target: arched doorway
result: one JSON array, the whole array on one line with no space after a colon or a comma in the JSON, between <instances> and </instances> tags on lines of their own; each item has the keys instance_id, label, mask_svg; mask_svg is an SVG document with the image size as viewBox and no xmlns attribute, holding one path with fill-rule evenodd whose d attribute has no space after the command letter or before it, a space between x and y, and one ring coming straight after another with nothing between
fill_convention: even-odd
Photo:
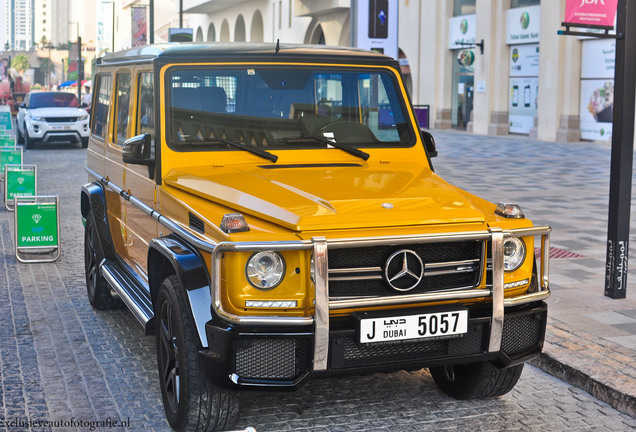
<instances>
[{"instance_id":1,"label":"arched doorway","mask_svg":"<svg viewBox=\"0 0 636 432\"><path fill-rule=\"evenodd\" d=\"M238 42L242 42L246 41L246 30L245 23L244 19L242 15L239 15L236 20L234 36L234 41Z\"/></svg>"},{"instance_id":2,"label":"arched doorway","mask_svg":"<svg viewBox=\"0 0 636 432\"><path fill-rule=\"evenodd\" d=\"M203 40L203 35L201 27L198 27L196 33L194 41L197 42L202 42Z\"/></svg>"},{"instance_id":3,"label":"arched doorway","mask_svg":"<svg viewBox=\"0 0 636 432\"><path fill-rule=\"evenodd\" d=\"M316 44L325 45L325 37L324 32L320 23L317 19L314 19L309 26L305 38L305 44Z\"/></svg>"},{"instance_id":4,"label":"arched doorway","mask_svg":"<svg viewBox=\"0 0 636 432\"><path fill-rule=\"evenodd\" d=\"M261 12L257 10L254 14L251 25L250 34L250 41L255 42L264 42L264 35L263 20Z\"/></svg>"},{"instance_id":5,"label":"arched doorway","mask_svg":"<svg viewBox=\"0 0 636 432\"><path fill-rule=\"evenodd\" d=\"M228 21L224 19L221 25L220 36L220 41L223 42L229 42L230 40L230 33Z\"/></svg>"},{"instance_id":6,"label":"arched doorway","mask_svg":"<svg viewBox=\"0 0 636 432\"><path fill-rule=\"evenodd\" d=\"M210 23L207 33L207 41L210 42L215 42L216 40L216 34L215 27L213 23Z\"/></svg>"}]
</instances>

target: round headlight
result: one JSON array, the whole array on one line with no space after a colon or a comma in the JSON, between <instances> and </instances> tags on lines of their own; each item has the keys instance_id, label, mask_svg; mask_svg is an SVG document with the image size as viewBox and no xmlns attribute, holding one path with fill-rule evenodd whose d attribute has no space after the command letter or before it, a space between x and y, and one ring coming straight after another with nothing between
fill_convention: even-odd
<instances>
[{"instance_id":1,"label":"round headlight","mask_svg":"<svg viewBox=\"0 0 636 432\"><path fill-rule=\"evenodd\" d=\"M526 254L526 250L524 242L520 239L516 237L512 237L505 240L503 245L504 253L504 271L513 271L519 268L525 259Z\"/></svg>"},{"instance_id":2,"label":"round headlight","mask_svg":"<svg viewBox=\"0 0 636 432\"><path fill-rule=\"evenodd\" d=\"M285 272L285 264L281 255L276 252L270 251L262 251L253 254L249 259L246 266L246 273L248 281L255 287L261 289L271 289L277 286L283 279Z\"/></svg>"}]
</instances>

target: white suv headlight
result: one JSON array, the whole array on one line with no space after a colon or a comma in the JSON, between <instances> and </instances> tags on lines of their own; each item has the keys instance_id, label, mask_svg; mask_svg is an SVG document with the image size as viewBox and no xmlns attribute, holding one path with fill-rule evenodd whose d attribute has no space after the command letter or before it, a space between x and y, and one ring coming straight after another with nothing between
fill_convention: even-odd
<instances>
[{"instance_id":1,"label":"white suv headlight","mask_svg":"<svg viewBox=\"0 0 636 432\"><path fill-rule=\"evenodd\" d=\"M38 121L44 121L45 118L43 117L31 115L30 118L31 120Z\"/></svg>"},{"instance_id":2,"label":"white suv headlight","mask_svg":"<svg viewBox=\"0 0 636 432\"><path fill-rule=\"evenodd\" d=\"M266 290L274 288L282 281L285 273L285 263L283 258L279 253L272 251L262 251L253 254L248 260L246 267L246 276L251 285L257 288Z\"/></svg>"},{"instance_id":3,"label":"white suv headlight","mask_svg":"<svg viewBox=\"0 0 636 432\"><path fill-rule=\"evenodd\" d=\"M504 241L503 250L504 248L504 270L509 272L518 269L524 261L526 256L526 250L525 243L520 239L516 237L510 237Z\"/></svg>"}]
</instances>

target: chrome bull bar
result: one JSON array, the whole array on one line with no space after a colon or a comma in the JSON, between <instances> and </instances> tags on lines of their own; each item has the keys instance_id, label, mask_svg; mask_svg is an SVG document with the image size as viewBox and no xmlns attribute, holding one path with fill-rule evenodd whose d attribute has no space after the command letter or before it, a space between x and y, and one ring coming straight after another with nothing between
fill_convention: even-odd
<instances>
[{"instance_id":1,"label":"chrome bull bar","mask_svg":"<svg viewBox=\"0 0 636 432\"><path fill-rule=\"evenodd\" d=\"M506 307L543 300L549 297L549 237L551 229L549 226L536 227L502 231L499 227L487 231L411 236L403 236L337 239L329 240L324 237L315 237L311 240L283 242L222 242L216 245L212 252L211 274L212 294L212 308L217 315L230 323L248 325L314 326L314 350L313 371L327 370L329 343L329 312L333 310L352 309L371 306L415 304L437 301L473 299L487 297L492 297L492 309L491 328L488 352L500 351L503 332L504 311ZM328 249L373 246L389 244L393 245L457 241L476 240L491 241L492 247L493 283L490 289L469 289L408 295L396 297L385 297L329 301L328 282ZM221 298L221 254L224 252L273 250L313 250L314 260L315 309L314 316L303 317L239 316L224 310ZM516 237L541 236L540 275L539 288L537 292L509 298L504 297L503 243L505 239L512 236Z\"/></svg>"}]
</instances>

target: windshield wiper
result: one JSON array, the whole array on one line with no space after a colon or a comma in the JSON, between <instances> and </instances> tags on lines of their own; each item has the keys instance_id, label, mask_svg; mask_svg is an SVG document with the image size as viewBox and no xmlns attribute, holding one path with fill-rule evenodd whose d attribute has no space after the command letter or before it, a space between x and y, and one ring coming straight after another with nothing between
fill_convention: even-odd
<instances>
[{"instance_id":1,"label":"windshield wiper","mask_svg":"<svg viewBox=\"0 0 636 432\"><path fill-rule=\"evenodd\" d=\"M189 143L195 145L202 145L218 143L222 143L244 150L253 154L269 160L275 163L278 159L278 156L271 153L262 149L244 144L240 142L228 140L223 138L213 138L203 141L186 141Z\"/></svg>"},{"instance_id":2,"label":"windshield wiper","mask_svg":"<svg viewBox=\"0 0 636 432\"><path fill-rule=\"evenodd\" d=\"M360 158L364 160L368 160L370 156L369 154L355 147L339 144L334 140L317 136L306 136L308 137L292 138L284 138L278 139L275 141L292 142L313 141L317 141L339 149Z\"/></svg>"}]
</instances>

